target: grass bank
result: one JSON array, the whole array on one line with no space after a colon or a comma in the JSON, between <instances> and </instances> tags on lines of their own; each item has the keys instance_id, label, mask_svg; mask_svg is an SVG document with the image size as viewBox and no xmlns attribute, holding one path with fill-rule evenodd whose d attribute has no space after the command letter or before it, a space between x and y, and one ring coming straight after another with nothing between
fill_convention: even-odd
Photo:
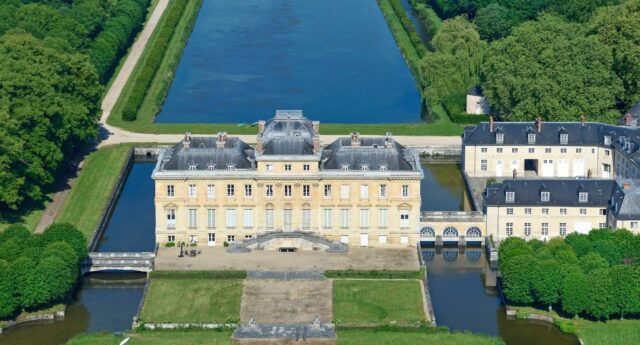
<instances>
[{"instance_id":1,"label":"grass bank","mask_svg":"<svg viewBox=\"0 0 640 345\"><path fill-rule=\"evenodd\" d=\"M431 38L435 35L442 25L442 20L435 11L435 10L428 5L425 0L409 0L410 3L414 10L417 12L419 17L424 24L426 28L430 38Z\"/></svg>"},{"instance_id":2,"label":"grass bank","mask_svg":"<svg viewBox=\"0 0 640 345\"><path fill-rule=\"evenodd\" d=\"M64 304L56 304L45 309L29 312L23 310L18 316L11 320L0 320L0 329L7 327L12 321L19 322L29 319L36 316L49 314L53 314L57 312L64 311L66 307Z\"/></svg>"},{"instance_id":3,"label":"grass bank","mask_svg":"<svg viewBox=\"0 0 640 345\"><path fill-rule=\"evenodd\" d=\"M434 328L428 328L410 329L406 328L390 329L377 329L338 329L338 345L368 345L372 344L381 345L404 345L427 344L450 345L504 345L504 342L498 338L482 335L467 333L449 333L446 329Z\"/></svg>"},{"instance_id":4,"label":"grass bank","mask_svg":"<svg viewBox=\"0 0 640 345\"><path fill-rule=\"evenodd\" d=\"M125 338L130 338L126 345L173 345L178 344L201 345L224 345L231 344L231 330L178 330L164 331L158 330L156 331L144 331L123 335L116 335L109 333L92 333L79 335L71 339L67 344L70 345L115 345L120 344Z\"/></svg>"},{"instance_id":5,"label":"grass bank","mask_svg":"<svg viewBox=\"0 0 640 345\"><path fill-rule=\"evenodd\" d=\"M242 279L215 279L180 277L183 279L161 278L155 278L151 277L149 288L144 302L140 318L142 323L235 323L239 322L240 302L242 294Z\"/></svg>"},{"instance_id":6,"label":"grass bank","mask_svg":"<svg viewBox=\"0 0 640 345\"><path fill-rule=\"evenodd\" d=\"M343 326L354 326L399 325L423 325L426 319L423 310L421 283L417 280L348 280L338 279L333 281L333 309L335 324Z\"/></svg>"},{"instance_id":7,"label":"grass bank","mask_svg":"<svg viewBox=\"0 0 640 345\"><path fill-rule=\"evenodd\" d=\"M64 205L57 217L56 222L72 223L89 239L110 197L119 175L128 158L128 153L135 144L123 144L103 148L93 152L85 159L77 180L70 192Z\"/></svg>"}]
</instances>

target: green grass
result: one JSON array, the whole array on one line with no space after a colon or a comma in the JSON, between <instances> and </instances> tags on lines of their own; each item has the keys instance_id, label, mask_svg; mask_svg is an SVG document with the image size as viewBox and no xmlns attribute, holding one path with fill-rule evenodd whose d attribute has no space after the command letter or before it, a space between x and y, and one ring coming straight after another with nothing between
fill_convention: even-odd
<instances>
[{"instance_id":1,"label":"green grass","mask_svg":"<svg viewBox=\"0 0 640 345\"><path fill-rule=\"evenodd\" d=\"M172 345L176 344L201 345L224 345L231 344L231 338L232 331L228 330L178 330L164 331L159 330L155 331L144 331L123 335L115 335L108 333L99 333L81 334L71 339L67 344L70 345L117 345L127 337L131 338L127 345Z\"/></svg>"},{"instance_id":2,"label":"green grass","mask_svg":"<svg viewBox=\"0 0 640 345\"><path fill-rule=\"evenodd\" d=\"M425 275L425 269L422 268L417 270L385 270L387 269L379 270L354 270L350 269L346 270L328 270L323 273L326 278L367 279L422 279Z\"/></svg>"},{"instance_id":3,"label":"green grass","mask_svg":"<svg viewBox=\"0 0 640 345\"><path fill-rule=\"evenodd\" d=\"M95 228L100 217L110 197L119 175L128 158L128 152L135 144L123 144L103 148L91 153L85 160L76 183L69 193L62 209L55 221L74 224L88 239Z\"/></svg>"},{"instance_id":4,"label":"green grass","mask_svg":"<svg viewBox=\"0 0 640 345\"><path fill-rule=\"evenodd\" d=\"M345 280L339 279L333 281L333 308L335 323L341 325L368 325L372 326L388 324L403 325L415 325L425 322L423 307L422 293L419 280Z\"/></svg>"},{"instance_id":5,"label":"green grass","mask_svg":"<svg viewBox=\"0 0 640 345\"><path fill-rule=\"evenodd\" d=\"M140 317L143 323L234 323L239 321L240 301L242 293L242 280L236 279L174 279L152 278Z\"/></svg>"},{"instance_id":6,"label":"green grass","mask_svg":"<svg viewBox=\"0 0 640 345\"><path fill-rule=\"evenodd\" d=\"M8 227L13 224L23 224L29 231L33 232L38 224L48 205L53 197L53 193L49 193L45 198L45 201L39 203L23 205L17 210L4 213L0 218L0 232L4 231Z\"/></svg>"},{"instance_id":7,"label":"green grass","mask_svg":"<svg viewBox=\"0 0 640 345\"><path fill-rule=\"evenodd\" d=\"M391 331L387 330L365 329L342 329L337 332L339 345L368 345L372 344L381 345L406 345L427 344L450 345L496 345L505 344L499 338L491 337L484 335L479 335L468 333L451 333L440 331L415 331L408 329L404 331L400 329Z\"/></svg>"},{"instance_id":8,"label":"green grass","mask_svg":"<svg viewBox=\"0 0 640 345\"><path fill-rule=\"evenodd\" d=\"M443 24L442 20L435 11L435 10L425 3L418 0L410 0L411 4L418 14L421 20L424 24L431 39L434 36Z\"/></svg>"}]
</instances>

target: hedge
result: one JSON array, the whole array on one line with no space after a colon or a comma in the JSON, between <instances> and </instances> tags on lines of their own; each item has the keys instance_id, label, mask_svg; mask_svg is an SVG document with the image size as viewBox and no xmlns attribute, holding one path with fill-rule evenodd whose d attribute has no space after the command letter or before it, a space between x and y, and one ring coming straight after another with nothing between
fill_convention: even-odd
<instances>
[{"instance_id":1,"label":"hedge","mask_svg":"<svg viewBox=\"0 0 640 345\"><path fill-rule=\"evenodd\" d=\"M91 45L88 53L90 60L96 68L102 82L106 82L112 74L120 59L125 53L144 22L149 4L149 0L120 0L113 10L114 15L105 22L102 30Z\"/></svg>"},{"instance_id":2,"label":"hedge","mask_svg":"<svg viewBox=\"0 0 640 345\"><path fill-rule=\"evenodd\" d=\"M220 271L154 271L150 273L150 278L173 279L245 279L247 276L247 272L239 270L222 270Z\"/></svg>"},{"instance_id":3,"label":"hedge","mask_svg":"<svg viewBox=\"0 0 640 345\"><path fill-rule=\"evenodd\" d=\"M420 58L424 57L427 53L427 49L419 36L413 23L408 17L400 0L390 0L391 5L398 18L403 27L407 33L413 46L417 53Z\"/></svg>"},{"instance_id":4,"label":"hedge","mask_svg":"<svg viewBox=\"0 0 640 345\"><path fill-rule=\"evenodd\" d=\"M182 16L188 0L173 0L170 4L167 10L166 19L160 29L157 36L154 41L144 65L134 81L131 94L129 96L124 106L122 116L123 120L130 121L136 120L138 111L143 102L149 88L164 58L165 53L172 37L175 29Z\"/></svg>"},{"instance_id":5,"label":"hedge","mask_svg":"<svg viewBox=\"0 0 640 345\"><path fill-rule=\"evenodd\" d=\"M387 269L379 270L354 270L350 269L346 270L328 270L323 273L326 278L346 278L369 279L422 279L425 275L425 269L422 268L418 270L385 270Z\"/></svg>"},{"instance_id":6,"label":"hedge","mask_svg":"<svg viewBox=\"0 0 640 345\"><path fill-rule=\"evenodd\" d=\"M466 100L466 96L454 96L445 98L442 103L444 109L450 118L451 122L461 124L477 124L481 122L489 120L489 115L478 115L468 114L464 112L464 107Z\"/></svg>"},{"instance_id":7,"label":"hedge","mask_svg":"<svg viewBox=\"0 0 640 345\"><path fill-rule=\"evenodd\" d=\"M419 17L424 24L425 27L430 38L434 37L438 30L439 30L443 23L442 19L438 15L430 6L418 0L410 0L411 5L418 14Z\"/></svg>"}]
</instances>

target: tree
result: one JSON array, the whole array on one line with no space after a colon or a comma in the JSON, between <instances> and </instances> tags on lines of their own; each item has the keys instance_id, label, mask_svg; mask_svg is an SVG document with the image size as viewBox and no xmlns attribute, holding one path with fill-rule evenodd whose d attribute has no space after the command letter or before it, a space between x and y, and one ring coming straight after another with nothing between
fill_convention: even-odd
<instances>
[{"instance_id":1,"label":"tree","mask_svg":"<svg viewBox=\"0 0 640 345\"><path fill-rule=\"evenodd\" d=\"M18 306L18 302L16 298L15 285L13 279L13 275L11 271L10 266L6 261L0 259L0 319L9 317L15 312Z\"/></svg>"},{"instance_id":2,"label":"tree","mask_svg":"<svg viewBox=\"0 0 640 345\"><path fill-rule=\"evenodd\" d=\"M548 305L551 310L551 305L558 303L560 300L560 296L562 288L562 280L561 267L558 261L552 259L550 260L539 260L536 264L534 276L535 277L532 283L532 286L538 301L547 305Z\"/></svg>"},{"instance_id":3,"label":"tree","mask_svg":"<svg viewBox=\"0 0 640 345\"><path fill-rule=\"evenodd\" d=\"M50 244L56 242L62 241L68 243L73 249L76 255L77 260L82 260L87 255L86 240L83 234L73 225L66 223L55 223L46 228L43 234L43 241Z\"/></svg>"},{"instance_id":4,"label":"tree","mask_svg":"<svg viewBox=\"0 0 640 345\"><path fill-rule=\"evenodd\" d=\"M589 274L595 270L608 268L609 266L608 262L600 255L594 252L590 252L580 258L580 266L585 273L585 274Z\"/></svg>"},{"instance_id":5,"label":"tree","mask_svg":"<svg viewBox=\"0 0 640 345\"><path fill-rule=\"evenodd\" d=\"M43 258L38 264L35 271L39 275L39 279L45 281L46 290L40 295L48 298L40 302L43 304L62 299L70 290L75 283L76 277L70 270L62 258L54 255L50 255Z\"/></svg>"},{"instance_id":6,"label":"tree","mask_svg":"<svg viewBox=\"0 0 640 345\"><path fill-rule=\"evenodd\" d=\"M566 243L570 245L577 255L579 257L580 257L592 251L593 249L593 245L591 239L588 235L575 232L566 236L565 239Z\"/></svg>"},{"instance_id":7,"label":"tree","mask_svg":"<svg viewBox=\"0 0 640 345\"><path fill-rule=\"evenodd\" d=\"M494 41L487 51L481 74L483 91L493 109L505 120L514 121L530 121L540 115L544 120L557 121L574 121L582 114L587 114L590 120L606 122L613 122L620 116L615 106L623 91L622 84L612 69L614 62L611 50L594 36L588 36L583 28L578 24L568 23L561 19L550 15L542 15L536 21L526 22L514 29L511 35L501 40Z\"/></svg>"},{"instance_id":8,"label":"tree","mask_svg":"<svg viewBox=\"0 0 640 345\"><path fill-rule=\"evenodd\" d=\"M500 243L499 250L499 262L501 267L506 266L509 261L513 258L520 255L534 255L533 250L528 246L527 242L523 239L515 237L509 237Z\"/></svg>"},{"instance_id":9,"label":"tree","mask_svg":"<svg viewBox=\"0 0 640 345\"><path fill-rule=\"evenodd\" d=\"M511 29L515 23L515 14L498 3L493 3L479 10L476 15L473 22L477 27L481 38L490 41L498 39L507 36L511 31Z\"/></svg>"},{"instance_id":10,"label":"tree","mask_svg":"<svg viewBox=\"0 0 640 345\"><path fill-rule=\"evenodd\" d=\"M614 297L615 291L615 286L612 279L610 269L606 268L592 270L587 276L587 280L589 288L588 291L589 302L587 306L586 312L596 319L607 319L617 310L616 301Z\"/></svg>"},{"instance_id":11,"label":"tree","mask_svg":"<svg viewBox=\"0 0 640 345\"><path fill-rule=\"evenodd\" d=\"M536 259L530 255L520 255L509 260L504 266L501 263L501 271L504 283L504 291L508 300L516 303L527 304L534 302L532 291L533 282L535 278L535 274L534 271L537 264Z\"/></svg>"},{"instance_id":12,"label":"tree","mask_svg":"<svg viewBox=\"0 0 640 345\"><path fill-rule=\"evenodd\" d=\"M614 304L616 308L615 312L623 318L626 315L640 313L640 270L637 266L635 267L627 265L616 265L611 270L611 277L615 284Z\"/></svg>"},{"instance_id":13,"label":"tree","mask_svg":"<svg viewBox=\"0 0 640 345\"><path fill-rule=\"evenodd\" d=\"M563 17L571 21L584 22L590 19L592 15L599 7L621 3L620 0L591 0L587 1L581 0L556 0L549 7L550 12Z\"/></svg>"},{"instance_id":14,"label":"tree","mask_svg":"<svg viewBox=\"0 0 640 345\"><path fill-rule=\"evenodd\" d=\"M565 277L562 284L562 310L570 314L576 315L586 310L590 302L587 279L584 273L579 269L573 269L568 272Z\"/></svg>"}]
</instances>

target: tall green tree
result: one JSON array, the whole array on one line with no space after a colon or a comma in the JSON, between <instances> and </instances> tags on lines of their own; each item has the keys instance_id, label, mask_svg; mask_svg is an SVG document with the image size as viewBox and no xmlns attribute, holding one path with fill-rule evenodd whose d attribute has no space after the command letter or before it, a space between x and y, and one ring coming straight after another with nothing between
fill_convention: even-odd
<instances>
[{"instance_id":1,"label":"tall green tree","mask_svg":"<svg viewBox=\"0 0 640 345\"><path fill-rule=\"evenodd\" d=\"M537 266L536 258L531 255L520 255L511 259L503 267L501 264L501 271L504 282L504 291L507 298L510 301L521 304L528 304L534 302L533 289L533 283L536 278L535 269Z\"/></svg>"},{"instance_id":2,"label":"tall green tree","mask_svg":"<svg viewBox=\"0 0 640 345\"><path fill-rule=\"evenodd\" d=\"M590 274L593 271L599 269L604 269L609 267L608 263L599 253L591 252L581 257L579 262L582 269L586 274Z\"/></svg>"},{"instance_id":3,"label":"tall green tree","mask_svg":"<svg viewBox=\"0 0 640 345\"><path fill-rule=\"evenodd\" d=\"M586 312L596 319L607 319L618 310L617 309L615 294L615 285L611 275L611 270L607 268L594 270L587 275L589 301Z\"/></svg>"},{"instance_id":4,"label":"tall green tree","mask_svg":"<svg viewBox=\"0 0 640 345\"><path fill-rule=\"evenodd\" d=\"M16 310L18 306L18 302L16 298L15 283L13 280L13 275L11 271L10 266L6 261L0 259L0 319L6 318L12 315Z\"/></svg>"},{"instance_id":5,"label":"tall green tree","mask_svg":"<svg viewBox=\"0 0 640 345\"><path fill-rule=\"evenodd\" d=\"M619 115L616 109L617 102L623 92L622 83L613 71L614 60L611 50L596 37L587 35L586 30L578 24L570 23L550 15L542 15L535 21L527 22L515 28L510 36L493 42L487 51L482 70L482 85L484 93L493 109L505 120L516 121L529 121L540 115L544 120L559 121L576 121L581 114L586 114L589 120L608 122L615 121Z\"/></svg>"},{"instance_id":6,"label":"tall green tree","mask_svg":"<svg viewBox=\"0 0 640 345\"><path fill-rule=\"evenodd\" d=\"M559 302L562 289L562 280L561 267L558 261L551 259L552 260L539 260L537 261L534 273L534 279L532 283L532 287L535 293L537 300L541 303L548 305L550 310L552 305Z\"/></svg>"},{"instance_id":7,"label":"tall green tree","mask_svg":"<svg viewBox=\"0 0 640 345\"><path fill-rule=\"evenodd\" d=\"M586 275L579 269L573 269L566 274L562 284L562 309L569 314L576 315L586 310L590 302L589 297L589 289Z\"/></svg>"},{"instance_id":8,"label":"tall green tree","mask_svg":"<svg viewBox=\"0 0 640 345\"><path fill-rule=\"evenodd\" d=\"M611 270L611 277L615 284L615 291L614 295L615 313L619 314L622 318L627 315L640 313L640 268L628 265L616 265Z\"/></svg>"},{"instance_id":9,"label":"tall green tree","mask_svg":"<svg viewBox=\"0 0 640 345\"><path fill-rule=\"evenodd\" d=\"M498 3L492 3L478 11L473 21L477 27L481 38L486 40L491 41L507 36L511 31L512 28L516 23L515 13L508 9Z\"/></svg>"}]
</instances>

